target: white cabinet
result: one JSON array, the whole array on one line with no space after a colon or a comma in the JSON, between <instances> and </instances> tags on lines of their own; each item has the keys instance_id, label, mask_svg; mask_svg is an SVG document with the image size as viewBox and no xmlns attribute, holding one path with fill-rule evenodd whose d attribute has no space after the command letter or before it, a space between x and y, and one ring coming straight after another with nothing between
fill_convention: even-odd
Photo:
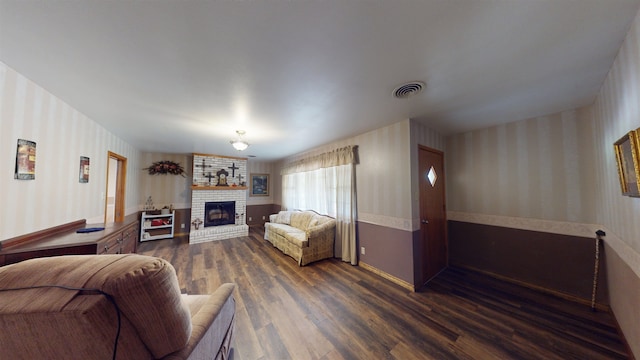
<instances>
[{"instance_id":1,"label":"white cabinet","mask_svg":"<svg viewBox=\"0 0 640 360\"><path fill-rule=\"evenodd\" d=\"M140 229L140 242L144 241L171 238L174 236L174 228L175 210L168 214L158 214L152 215L145 212L142 213Z\"/></svg>"}]
</instances>

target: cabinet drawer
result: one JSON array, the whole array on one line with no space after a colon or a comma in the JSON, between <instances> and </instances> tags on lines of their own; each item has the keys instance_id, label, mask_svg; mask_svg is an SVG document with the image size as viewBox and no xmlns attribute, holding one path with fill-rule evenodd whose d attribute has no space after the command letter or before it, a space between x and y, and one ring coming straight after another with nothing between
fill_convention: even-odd
<instances>
[{"instance_id":1,"label":"cabinet drawer","mask_svg":"<svg viewBox=\"0 0 640 360\"><path fill-rule=\"evenodd\" d=\"M122 234L120 233L115 236L110 237L98 243L98 247L97 252L99 254L117 254L121 253L121 248L123 240Z\"/></svg>"}]
</instances>

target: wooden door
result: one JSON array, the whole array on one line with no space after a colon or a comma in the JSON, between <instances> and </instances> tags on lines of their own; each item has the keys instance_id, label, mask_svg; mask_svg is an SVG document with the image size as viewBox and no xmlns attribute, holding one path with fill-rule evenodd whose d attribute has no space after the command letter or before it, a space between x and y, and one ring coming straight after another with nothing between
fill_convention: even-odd
<instances>
[{"instance_id":1,"label":"wooden door","mask_svg":"<svg viewBox=\"0 0 640 360\"><path fill-rule=\"evenodd\" d=\"M445 188L444 169L444 154L440 151L420 146L419 151L420 216L421 224L420 228L421 244L421 285L427 282L448 266L448 252L446 226Z\"/></svg>"}]
</instances>

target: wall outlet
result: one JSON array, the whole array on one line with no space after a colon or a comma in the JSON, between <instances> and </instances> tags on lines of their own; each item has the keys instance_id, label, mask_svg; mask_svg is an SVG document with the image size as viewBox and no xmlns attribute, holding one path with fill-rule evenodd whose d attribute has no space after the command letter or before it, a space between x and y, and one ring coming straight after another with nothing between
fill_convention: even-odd
<instances>
[{"instance_id":1,"label":"wall outlet","mask_svg":"<svg viewBox=\"0 0 640 360\"><path fill-rule=\"evenodd\" d=\"M185 224L183 222L181 225L181 229L184 229L185 228Z\"/></svg>"},{"instance_id":2,"label":"wall outlet","mask_svg":"<svg viewBox=\"0 0 640 360\"><path fill-rule=\"evenodd\" d=\"M361 247L361 255L365 255L365 247Z\"/></svg>"},{"instance_id":3,"label":"wall outlet","mask_svg":"<svg viewBox=\"0 0 640 360\"><path fill-rule=\"evenodd\" d=\"M262 220L265 220L265 216L262 216Z\"/></svg>"},{"instance_id":4,"label":"wall outlet","mask_svg":"<svg viewBox=\"0 0 640 360\"><path fill-rule=\"evenodd\" d=\"M252 221L252 217L249 217L248 220L251 221Z\"/></svg>"}]
</instances>

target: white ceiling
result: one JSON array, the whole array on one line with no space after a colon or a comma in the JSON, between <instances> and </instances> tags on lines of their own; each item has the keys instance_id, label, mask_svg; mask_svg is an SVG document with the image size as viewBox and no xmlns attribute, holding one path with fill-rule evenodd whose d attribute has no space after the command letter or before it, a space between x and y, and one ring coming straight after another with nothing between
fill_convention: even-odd
<instances>
[{"instance_id":1,"label":"white ceiling","mask_svg":"<svg viewBox=\"0 0 640 360\"><path fill-rule=\"evenodd\" d=\"M0 0L0 61L15 69L126 141L143 151L177 153L195 152L245 156L252 154L263 160L273 160L411 117L446 135L579 107L592 103L640 6L640 0L366 0L160 1L46 1ZM398 84L418 79L428 83L424 92L409 99L394 99L390 94ZM251 148L239 154L229 144L237 129L244 129Z\"/></svg>"}]
</instances>

